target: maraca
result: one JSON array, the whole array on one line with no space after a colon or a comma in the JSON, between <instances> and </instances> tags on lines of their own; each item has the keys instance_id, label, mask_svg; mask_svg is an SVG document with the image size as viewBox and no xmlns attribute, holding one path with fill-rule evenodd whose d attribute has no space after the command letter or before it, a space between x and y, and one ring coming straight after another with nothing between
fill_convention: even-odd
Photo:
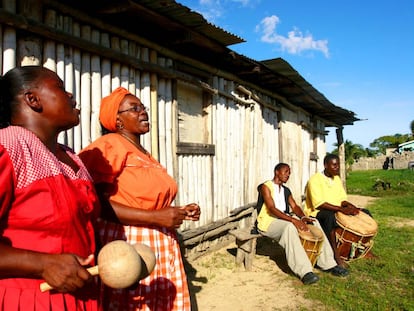
<instances>
[{"instance_id":1,"label":"maraca","mask_svg":"<svg viewBox=\"0 0 414 311\"><path fill-rule=\"evenodd\" d=\"M91 275L99 275L104 284L112 288L127 288L139 280L140 280L141 270L141 258L136 249L130 244L122 240L115 240L104 245L100 251L97 259L98 265L87 269ZM42 292L53 289L46 281L39 286Z\"/></svg>"},{"instance_id":2,"label":"maraca","mask_svg":"<svg viewBox=\"0 0 414 311\"><path fill-rule=\"evenodd\" d=\"M132 245L140 256L142 261L141 264L141 272L139 277L139 281L145 278L149 275L151 274L155 267L156 263L156 259L155 254L152 249L148 246L144 244L138 243Z\"/></svg>"}]
</instances>

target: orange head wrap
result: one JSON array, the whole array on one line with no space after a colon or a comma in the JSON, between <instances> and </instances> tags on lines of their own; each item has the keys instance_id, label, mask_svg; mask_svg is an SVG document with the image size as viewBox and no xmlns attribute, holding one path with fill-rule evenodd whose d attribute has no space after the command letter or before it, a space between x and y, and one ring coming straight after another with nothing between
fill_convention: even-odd
<instances>
[{"instance_id":1,"label":"orange head wrap","mask_svg":"<svg viewBox=\"0 0 414 311\"><path fill-rule=\"evenodd\" d=\"M108 131L112 132L116 132L117 129L116 124L117 116L120 104L126 95L131 94L128 90L122 87L118 87L118 88L114 90L111 94L106 97L102 98L101 103L100 110L99 119L101 123Z\"/></svg>"}]
</instances>

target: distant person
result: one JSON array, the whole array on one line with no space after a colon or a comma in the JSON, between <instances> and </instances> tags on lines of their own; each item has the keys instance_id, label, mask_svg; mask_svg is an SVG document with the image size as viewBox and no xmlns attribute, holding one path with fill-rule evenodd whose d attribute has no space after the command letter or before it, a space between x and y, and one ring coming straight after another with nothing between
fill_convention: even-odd
<instances>
[{"instance_id":1,"label":"distant person","mask_svg":"<svg viewBox=\"0 0 414 311\"><path fill-rule=\"evenodd\" d=\"M109 133L102 136L81 151L80 156L91 174L103 203L102 219L99 223L101 243L105 244L116 239L122 239L132 244L141 243L150 247L156 253L156 266L152 273L137 284L125 289L112 289L104 286L103 301L103 310L131 310L181 311L190 310L191 306L188 286L176 230L186 220L199 221L200 207L195 203L179 206L172 205L178 191L176 182L167 172L165 168L141 145L140 138L150 131L149 115L141 100L123 87L119 87L102 99L99 117L101 124Z\"/></svg>"},{"instance_id":2,"label":"distant person","mask_svg":"<svg viewBox=\"0 0 414 311\"><path fill-rule=\"evenodd\" d=\"M309 180L306 187L306 203L304 211L306 215L316 217L319 221L334 251L335 259L338 264L343 267L347 266L345 260L341 257L337 247L336 241L335 230L338 225L335 216L335 212L341 212L346 215L355 215L362 211L371 216L370 212L365 209L360 209L348 201L347 195L339 175L340 166L339 157L334 154L327 154L324 159L324 170L313 175ZM365 257L374 257L370 251Z\"/></svg>"},{"instance_id":3,"label":"distant person","mask_svg":"<svg viewBox=\"0 0 414 311\"><path fill-rule=\"evenodd\" d=\"M95 243L94 225L99 213L99 201L89 174L78 156L68 147L58 143L58 134L79 124L79 110L71 93L65 90L63 81L51 70L37 66L26 66L13 68L0 78L0 184L0 310L34 310L38 311L61 310L98 311L98 293L94 280L86 268L95 264L94 254L96 250ZM55 289L42 293L39 285L45 281Z\"/></svg>"},{"instance_id":4,"label":"distant person","mask_svg":"<svg viewBox=\"0 0 414 311\"><path fill-rule=\"evenodd\" d=\"M314 283L319 281L319 277L314 273L312 264L303 246L299 236L299 231L309 231L309 226L315 226L320 228L318 221L313 218L305 216L302 210L296 203L289 189L283 184L288 181L291 172L288 164L284 163L280 163L275 166L273 179L267 181L259 186L258 190L264 202L257 218L257 225L258 229L261 234L277 241L280 246L284 248L287 261L290 268L302 281L306 285ZM319 268L336 276L344 276L348 275L348 270L337 265L331 246L325 235L321 231L323 238L321 253L316 263ZM294 215L289 214L289 206L292 211Z\"/></svg>"},{"instance_id":5,"label":"distant person","mask_svg":"<svg viewBox=\"0 0 414 311\"><path fill-rule=\"evenodd\" d=\"M384 170L388 170L390 163L390 158L388 157L387 156L383 164L383 168Z\"/></svg>"}]
</instances>

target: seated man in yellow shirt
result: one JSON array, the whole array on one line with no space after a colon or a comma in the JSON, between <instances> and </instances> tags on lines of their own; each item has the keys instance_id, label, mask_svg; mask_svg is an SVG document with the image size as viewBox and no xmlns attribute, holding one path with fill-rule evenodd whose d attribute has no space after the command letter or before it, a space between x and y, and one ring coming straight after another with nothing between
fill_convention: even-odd
<instances>
[{"instance_id":1,"label":"seated man in yellow shirt","mask_svg":"<svg viewBox=\"0 0 414 311\"><path fill-rule=\"evenodd\" d=\"M262 204L260 199L258 208L260 211L257 220L257 227L260 233L276 241L284 248L287 261L290 268L302 281L306 285L315 283L320 279L317 275L313 273L313 267L301 242L299 235L299 230L304 231L309 231L308 227L313 225L320 228L318 221L314 218L306 217L301 208L296 204L290 191L284 184L290 178L290 168L288 164L284 163L279 163L274 170L274 178L265 182L258 187L260 197L264 199ZM333 251L324 233L323 238L321 252L316 262L319 268L336 276L344 276L348 275L348 271L342 267L338 266L334 258ZM291 208L292 214L289 213Z\"/></svg>"},{"instance_id":2,"label":"seated man in yellow shirt","mask_svg":"<svg viewBox=\"0 0 414 311\"><path fill-rule=\"evenodd\" d=\"M340 179L339 174L340 165L338 156L333 154L327 154L324 159L324 171L314 174L308 181L306 189L306 203L304 211L306 215L316 217L320 223L334 251L335 259L338 264L343 267L347 266L344 259L342 259L336 246L335 228L338 226L336 222L335 213L339 211L347 215L357 215L361 210L371 216L368 210L358 208L347 200L347 194Z\"/></svg>"}]
</instances>

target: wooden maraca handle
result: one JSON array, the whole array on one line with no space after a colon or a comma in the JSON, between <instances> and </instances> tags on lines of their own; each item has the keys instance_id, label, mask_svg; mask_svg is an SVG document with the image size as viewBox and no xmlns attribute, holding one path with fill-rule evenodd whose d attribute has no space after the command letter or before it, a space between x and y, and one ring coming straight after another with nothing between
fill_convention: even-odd
<instances>
[{"instance_id":1,"label":"wooden maraca handle","mask_svg":"<svg viewBox=\"0 0 414 311\"><path fill-rule=\"evenodd\" d=\"M120 289L129 287L138 281L151 273L155 266L155 262L156 260L154 252L147 246L141 245L134 246L123 240L114 240L104 245L100 251L99 250L97 261L98 265L87 269L91 275L99 275L102 283L111 288ZM40 286L41 292L52 289L47 283L42 283ZM142 252L146 260L142 259L139 252ZM142 268L143 264L145 267L144 272Z\"/></svg>"},{"instance_id":2,"label":"wooden maraca handle","mask_svg":"<svg viewBox=\"0 0 414 311\"><path fill-rule=\"evenodd\" d=\"M41 292L49 291L50 290L54 288L47 283L48 282L44 282L40 284L40 288ZM96 265L94 266L86 269L92 276L98 275L99 273L98 265Z\"/></svg>"}]
</instances>

